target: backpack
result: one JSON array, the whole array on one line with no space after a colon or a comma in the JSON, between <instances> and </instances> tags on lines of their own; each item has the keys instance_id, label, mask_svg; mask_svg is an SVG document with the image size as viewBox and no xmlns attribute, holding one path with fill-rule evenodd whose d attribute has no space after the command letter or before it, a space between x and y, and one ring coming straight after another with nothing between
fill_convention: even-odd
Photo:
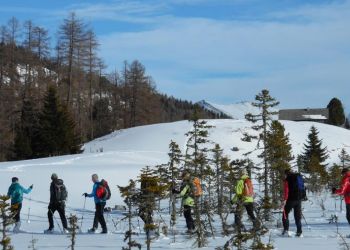
<instances>
[{"instance_id":1,"label":"backpack","mask_svg":"<svg viewBox=\"0 0 350 250\"><path fill-rule=\"evenodd\" d=\"M194 196L201 196L203 193L202 187L201 186L200 179L197 177L196 176L193 180L193 189L192 191Z\"/></svg>"},{"instance_id":2,"label":"backpack","mask_svg":"<svg viewBox=\"0 0 350 250\"><path fill-rule=\"evenodd\" d=\"M102 179L98 186L96 190L96 194L97 198L101 199L102 200L109 200L111 197L111 192L107 181L103 179Z\"/></svg>"},{"instance_id":3,"label":"backpack","mask_svg":"<svg viewBox=\"0 0 350 250\"><path fill-rule=\"evenodd\" d=\"M58 202L66 201L67 197L68 197L68 193L65 186L63 182L63 180L59 179L54 183L54 188L56 200Z\"/></svg>"},{"instance_id":4,"label":"backpack","mask_svg":"<svg viewBox=\"0 0 350 250\"><path fill-rule=\"evenodd\" d=\"M303 201L307 200L306 194L306 190L304 185L304 181L300 173L291 173L287 178L289 189L289 196L295 200L303 200Z\"/></svg>"},{"instance_id":5,"label":"backpack","mask_svg":"<svg viewBox=\"0 0 350 250\"><path fill-rule=\"evenodd\" d=\"M251 179L248 178L244 180L243 196L249 197L253 197L254 196L253 185Z\"/></svg>"}]
</instances>

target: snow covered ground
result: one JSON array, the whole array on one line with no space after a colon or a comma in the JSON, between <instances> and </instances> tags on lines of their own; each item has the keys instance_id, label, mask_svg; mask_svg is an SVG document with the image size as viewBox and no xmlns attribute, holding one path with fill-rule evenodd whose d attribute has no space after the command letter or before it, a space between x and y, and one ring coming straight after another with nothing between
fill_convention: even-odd
<instances>
[{"instance_id":1,"label":"snow covered ground","mask_svg":"<svg viewBox=\"0 0 350 250\"><path fill-rule=\"evenodd\" d=\"M168 161L168 146L171 140L176 141L182 150L185 150L186 138L185 133L191 128L191 124L186 121L146 126L119 131L93 141L86 144L84 153L77 155L72 155L25 161L0 163L0 193L6 193L13 176L19 177L21 185L28 186L34 183L34 189L31 195L27 195L23 205L22 216L22 229L27 232L11 236L16 249L26 249L32 237L38 240L37 245L38 249L64 249L70 244L67 235L43 235L43 230L48 228L47 215L47 208L49 196L50 174L54 172L65 181L69 194L67 205L67 214L77 214L79 218L84 217L82 228L85 232L92 224L94 206L92 200L87 200L85 211L83 208L84 200L82 193L92 191L91 174L98 173L100 177L108 180L112 191L112 197L107 205L112 207L117 204L123 204L116 186L126 184L130 178L136 178L139 174L139 170L144 166L164 163ZM333 214L339 214L339 229L342 234L350 234L350 227L346 224L345 214L339 210L339 199L335 210L335 199L325 192L319 196L312 196L308 202L304 203L304 215L310 227L304 226L304 238L282 238L278 236L280 232L276 225L280 215L276 214L276 223L271 226L271 235L276 249L339 249L339 240L336 236L336 225L328 223L327 219ZM340 128L316 123L283 121L292 143L294 154L301 152L311 125L315 125L320 132L319 136L327 146L330 154L329 164L338 162L338 154L343 147L350 153L350 131ZM242 133L249 130L249 123L243 120L210 120L208 124L216 126L210 132L210 137L213 142L220 144L224 151L231 159L242 158L242 154L255 148L255 142L249 143L241 141ZM119 222L123 215L119 213L113 213L105 217L107 218L110 235L91 235L83 234L78 236L76 249L120 249L123 245L123 233L126 226L123 221ZM188 249L194 242L183 235L179 235L176 243L172 243L171 237L162 236L153 243L154 249ZM205 249L213 249L217 246L222 246L228 238L217 237L210 240L209 246ZM184 217L179 218L178 230L183 231L185 226ZM144 234L135 238L144 245ZM323 198L326 209L323 213L320 204ZM293 218L291 213L291 230L295 230ZM170 217L166 214L162 214L163 219L168 222ZM27 223L29 208L30 207L30 223ZM231 151L231 147L238 147L239 151ZM118 224L114 228L112 220ZM254 156L253 161L259 161ZM60 231L56 224L56 231ZM134 224L138 226L137 219Z\"/></svg>"}]
</instances>

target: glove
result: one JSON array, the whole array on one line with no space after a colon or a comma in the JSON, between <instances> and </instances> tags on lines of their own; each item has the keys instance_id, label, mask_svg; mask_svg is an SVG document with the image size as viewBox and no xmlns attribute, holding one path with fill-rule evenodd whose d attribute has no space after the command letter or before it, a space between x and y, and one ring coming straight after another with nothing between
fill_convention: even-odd
<instances>
[{"instance_id":1,"label":"glove","mask_svg":"<svg viewBox=\"0 0 350 250\"><path fill-rule=\"evenodd\" d=\"M332 189L332 194L335 194L336 192L336 188L334 186Z\"/></svg>"},{"instance_id":2,"label":"glove","mask_svg":"<svg viewBox=\"0 0 350 250\"><path fill-rule=\"evenodd\" d=\"M28 188L33 189L33 184Z\"/></svg>"},{"instance_id":3,"label":"glove","mask_svg":"<svg viewBox=\"0 0 350 250\"><path fill-rule=\"evenodd\" d=\"M89 194L85 193L81 196L87 197L88 195Z\"/></svg>"}]
</instances>

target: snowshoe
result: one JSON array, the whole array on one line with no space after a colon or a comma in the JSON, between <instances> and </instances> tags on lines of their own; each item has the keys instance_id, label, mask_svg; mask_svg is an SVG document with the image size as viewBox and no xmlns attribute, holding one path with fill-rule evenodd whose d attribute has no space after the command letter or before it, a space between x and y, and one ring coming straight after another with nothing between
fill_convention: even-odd
<instances>
[{"instance_id":1,"label":"snowshoe","mask_svg":"<svg viewBox=\"0 0 350 250\"><path fill-rule=\"evenodd\" d=\"M53 234L54 233L54 229L52 228L48 228L50 229L44 230L44 234Z\"/></svg>"},{"instance_id":2,"label":"snowshoe","mask_svg":"<svg viewBox=\"0 0 350 250\"><path fill-rule=\"evenodd\" d=\"M290 237L291 235L289 231L287 230L283 230L282 234L281 235L281 236L286 237Z\"/></svg>"},{"instance_id":3,"label":"snowshoe","mask_svg":"<svg viewBox=\"0 0 350 250\"><path fill-rule=\"evenodd\" d=\"M297 232L295 235L295 237L303 238L303 234L301 232Z\"/></svg>"}]
</instances>

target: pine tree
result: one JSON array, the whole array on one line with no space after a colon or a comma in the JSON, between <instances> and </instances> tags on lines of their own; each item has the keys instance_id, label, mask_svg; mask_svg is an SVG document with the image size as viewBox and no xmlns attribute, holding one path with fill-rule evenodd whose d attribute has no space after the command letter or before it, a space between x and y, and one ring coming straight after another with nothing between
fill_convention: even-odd
<instances>
[{"instance_id":1,"label":"pine tree","mask_svg":"<svg viewBox=\"0 0 350 250\"><path fill-rule=\"evenodd\" d=\"M341 152L338 157L339 157L339 160L340 158L342 168L349 167L350 165L350 156L345 149L344 147L341 151Z\"/></svg>"},{"instance_id":2,"label":"pine tree","mask_svg":"<svg viewBox=\"0 0 350 250\"><path fill-rule=\"evenodd\" d=\"M340 185L340 181L342 178L342 173L341 175L342 169L342 167L340 165L334 164L333 165L329 170L329 176L328 187L332 188L335 187L339 187Z\"/></svg>"},{"instance_id":3,"label":"pine tree","mask_svg":"<svg viewBox=\"0 0 350 250\"><path fill-rule=\"evenodd\" d=\"M327 148L322 146L322 140L319 139L318 136L319 133L316 127L312 126L308 135L308 140L304 145L303 160L303 164L304 168L302 171L310 175L309 179L310 189L312 191L319 191L327 181L327 173L325 168L326 166L324 163L328 158Z\"/></svg>"},{"instance_id":4,"label":"pine tree","mask_svg":"<svg viewBox=\"0 0 350 250\"><path fill-rule=\"evenodd\" d=\"M8 202L10 198L10 197L2 195L0 197L0 213L2 237L0 244L2 246L2 250L11 250L15 249L11 245L11 239L7 234L8 226L9 226L14 223L13 217L13 213L12 213L10 204Z\"/></svg>"},{"instance_id":5,"label":"pine tree","mask_svg":"<svg viewBox=\"0 0 350 250\"><path fill-rule=\"evenodd\" d=\"M21 112L20 122L19 126L16 131L15 143L14 147L15 159L20 160L29 159L33 157L33 142L34 138L35 128L38 124L38 119L35 113L32 101L30 100L24 100Z\"/></svg>"},{"instance_id":6,"label":"pine tree","mask_svg":"<svg viewBox=\"0 0 350 250\"><path fill-rule=\"evenodd\" d=\"M200 154L206 155L209 150L205 145L211 142L208 138L209 134L209 129L213 128L213 126L207 125L207 121L199 119L199 115L196 109L190 121L193 125L192 130L186 133L186 135L188 138L186 146L187 146L186 159L187 163L187 167L194 175L198 177L202 180L203 176L204 169L200 168L199 164L202 159L200 159Z\"/></svg>"},{"instance_id":7,"label":"pine tree","mask_svg":"<svg viewBox=\"0 0 350 250\"><path fill-rule=\"evenodd\" d=\"M50 87L45 97L43 110L39 115L39 124L36 130L34 149L35 154L40 157L53 156L65 154L72 154L80 152L80 139L75 132L75 124L66 106L65 105L61 105L57 97L57 92L54 87Z\"/></svg>"},{"instance_id":8,"label":"pine tree","mask_svg":"<svg viewBox=\"0 0 350 250\"><path fill-rule=\"evenodd\" d=\"M182 160L182 154L180 149L177 143L173 141L172 140L169 146L169 161L168 165L169 177L171 185L171 190L176 189L176 182L179 178L179 165ZM173 240L175 243L175 232L174 228L176 224L176 195L171 192L170 199L170 213L171 215L170 226L172 230L173 236Z\"/></svg>"},{"instance_id":9,"label":"pine tree","mask_svg":"<svg viewBox=\"0 0 350 250\"><path fill-rule=\"evenodd\" d=\"M290 162L293 160L291 143L290 145L289 140L289 135L285 133L285 129L283 125L278 121L273 121L267 134L267 141L266 146L268 162L271 167L270 175L271 183L272 200L277 201L282 201L283 195L283 187L284 171L291 168ZM275 205L278 206L278 204Z\"/></svg>"},{"instance_id":10,"label":"pine tree","mask_svg":"<svg viewBox=\"0 0 350 250\"><path fill-rule=\"evenodd\" d=\"M137 194L136 185L135 181L131 180L129 180L129 184L125 187L119 186L118 187L122 197L124 198L124 201L127 206L127 214L126 216L128 220L128 229L125 233L124 242L128 241L127 246L128 247L123 247L122 250L130 250L135 247L136 247L140 250L141 250L141 244L137 243L133 238L133 236L137 234L132 230L133 225L132 224L132 219L134 216L132 208L137 204Z\"/></svg>"},{"instance_id":11,"label":"pine tree","mask_svg":"<svg viewBox=\"0 0 350 250\"><path fill-rule=\"evenodd\" d=\"M251 103L254 107L258 107L261 111L260 113L255 115L250 113L246 114L245 118L249 121L253 123L252 129L253 129L259 132L258 140L258 147L263 151L258 157L263 158L264 164L263 178L264 188L264 204L265 210L264 209L265 216L266 221L269 219L268 210L271 205L270 197L269 180L269 170L267 150L267 143L268 127L273 115L277 115L278 113L270 110L280 104L275 98L271 97L269 91L264 88L255 98L255 102ZM260 141L264 142L261 148L260 146Z\"/></svg>"},{"instance_id":12,"label":"pine tree","mask_svg":"<svg viewBox=\"0 0 350 250\"><path fill-rule=\"evenodd\" d=\"M139 200L140 206L140 213L141 209L145 220L144 229L146 233L146 240L147 250L151 250L151 232L156 230L158 226L154 223L153 216L154 211L157 209L157 200L163 198L164 194L169 188L169 186L160 182L160 178L148 166L141 170L141 174L138 181L141 183L141 188Z\"/></svg>"},{"instance_id":13,"label":"pine tree","mask_svg":"<svg viewBox=\"0 0 350 250\"><path fill-rule=\"evenodd\" d=\"M68 219L70 227L70 236L69 236L71 241L71 245L70 246L71 250L75 250L76 238L78 231L79 228L78 223L78 219L76 215L72 215L72 213Z\"/></svg>"},{"instance_id":14,"label":"pine tree","mask_svg":"<svg viewBox=\"0 0 350 250\"><path fill-rule=\"evenodd\" d=\"M340 126L342 126L343 125L345 121L345 117L344 110L342 103L338 98L333 98L329 103L327 106L327 107L329 110L329 123L333 125Z\"/></svg>"}]
</instances>

